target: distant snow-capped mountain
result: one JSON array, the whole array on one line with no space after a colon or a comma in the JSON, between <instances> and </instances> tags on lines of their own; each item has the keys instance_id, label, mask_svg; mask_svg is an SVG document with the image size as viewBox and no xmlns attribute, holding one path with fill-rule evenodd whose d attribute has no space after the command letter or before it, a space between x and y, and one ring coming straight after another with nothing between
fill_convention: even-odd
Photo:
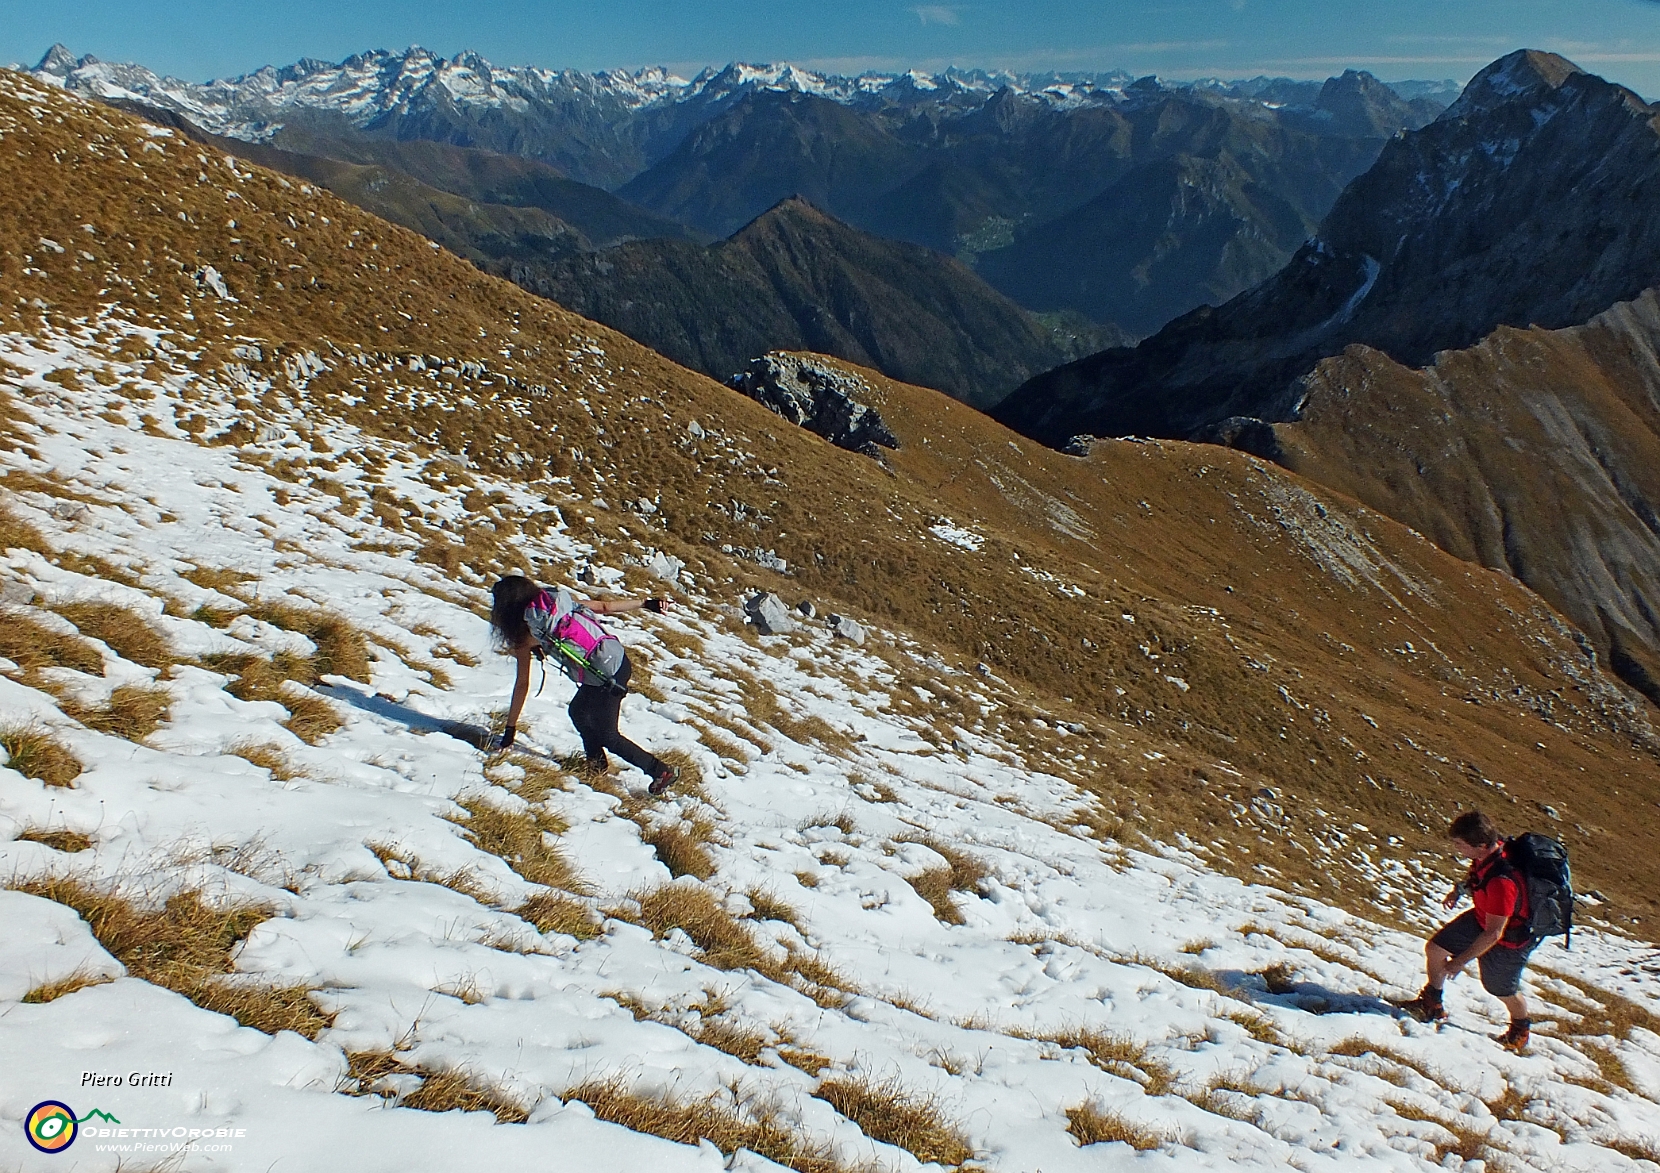
<instances>
[{"instance_id":1,"label":"distant snow-capped mountain","mask_svg":"<svg viewBox=\"0 0 1660 1173\"><path fill-rule=\"evenodd\" d=\"M140 65L103 62L90 55L77 58L61 44L53 46L32 71L37 77L75 91L174 110L214 133L256 141L269 138L289 119L319 112L337 113L362 130L395 113L406 115L443 104L467 111L506 110L521 115L568 113L572 104L622 118L647 108L699 101L706 103L756 89L805 92L847 103L904 101L908 95L924 95L936 102L958 95L985 97L1003 88L1035 94L1061 105L1107 99L1121 94L1129 74L1024 74L951 69L939 74L869 72L851 77L820 73L789 64L733 63L684 79L661 67L593 72L496 66L474 52L461 52L447 59L417 46L400 53L378 50L355 55L337 64L307 59L279 68L267 66L246 75L197 83L160 75Z\"/></svg>"}]
</instances>

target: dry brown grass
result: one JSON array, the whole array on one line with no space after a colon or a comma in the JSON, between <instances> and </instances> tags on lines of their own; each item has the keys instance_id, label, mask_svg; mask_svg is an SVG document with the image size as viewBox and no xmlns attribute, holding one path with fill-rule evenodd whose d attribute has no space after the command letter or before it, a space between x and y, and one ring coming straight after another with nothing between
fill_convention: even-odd
<instances>
[{"instance_id":1,"label":"dry brown grass","mask_svg":"<svg viewBox=\"0 0 1660 1173\"><path fill-rule=\"evenodd\" d=\"M1117 1142L1126 1143L1136 1150L1145 1151L1161 1148L1176 1143L1177 1138L1172 1132L1137 1122L1121 1114L1094 1103L1088 1102L1066 1110L1069 1133L1074 1136L1080 1146Z\"/></svg>"},{"instance_id":2,"label":"dry brown grass","mask_svg":"<svg viewBox=\"0 0 1660 1173\"><path fill-rule=\"evenodd\" d=\"M0 507L0 551L15 549L29 550L50 555L50 550L39 531L7 509Z\"/></svg>"},{"instance_id":3,"label":"dry brown grass","mask_svg":"<svg viewBox=\"0 0 1660 1173\"><path fill-rule=\"evenodd\" d=\"M744 1148L797 1173L878 1173L870 1163L850 1163L839 1158L831 1147L792 1128L772 1103L751 1096L717 1093L695 1100L678 1100L666 1093L646 1093L633 1090L621 1076L588 1081L567 1091L562 1099L582 1101L599 1119L682 1144L695 1145L704 1139L729 1156Z\"/></svg>"},{"instance_id":4,"label":"dry brown grass","mask_svg":"<svg viewBox=\"0 0 1660 1173\"><path fill-rule=\"evenodd\" d=\"M280 652L269 657L246 654L207 656L203 663L213 670L237 677L226 689L240 699L248 701L273 701L285 707L290 715L284 726L303 742L314 745L341 726L342 722L334 706L309 688L319 677L312 660Z\"/></svg>"},{"instance_id":5,"label":"dry brown grass","mask_svg":"<svg viewBox=\"0 0 1660 1173\"><path fill-rule=\"evenodd\" d=\"M755 919L776 921L791 925L799 932L803 929L799 922L799 913L790 905L778 898L775 892L769 889L752 888L746 894L751 904L752 914Z\"/></svg>"},{"instance_id":6,"label":"dry brown grass","mask_svg":"<svg viewBox=\"0 0 1660 1173\"><path fill-rule=\"evenodd\" d=\"M49 786L71 788L83 768L79 759L47 730L38 726L14 726L0 729L0 748L4 748L8 756L6 764L9 768Z\"/></svg>"},{"instance_id":7,"label":"dry brown grass","mask_svg":"<svg viewBox=\"0 0 1660 1173\"><path fill-rule=\"evenodd\" d=\"M706 846L713 833L713 823L705 819L662 819L644 823L641 828L641 840L653 848L658 858L675 878L689 876L699 880L708 880L716 871L714 860Z\"/></svg>"},{"instance_id":8,"label":"dry brown grass","mask_svg":"<svg viewBox=\"0 0 1660 1173\"><path fill-rule=\"evenodd\" d=\"M945 859L947 866L931 868L909 879L908 883L933 909L937 919L948 925L962 925L965 921L953 898L955 892L976 893L980 884L991 872L978 858L931 838L915 838L901 841L917 843L928 848Z\"/></svg>"},{"instance_id":9,"label":"dry brown grass","mask_svg":"<svg viewBox=\"0 0 1660 1173\"><path fill-rule=\"evenodd\" d=\"M476 796L456 801L467 813L465 818L454 820L480 849L496 856L527 881L578 894L587 892L586 886L560 850L548 841L548 836L562 834L567 828L565 823L545 811L532 810L516 813L503 810Z\"/></svg>"},{"instance_id":10,"label":"dry brown grass","mask_svg":"<svg viewBox=\"0 0 1660 1173\"><path fill-rule=\"evenodd\" d=\"M16 836L17 841L35 842L65 853L75 853L90 849L93 842L91 838L83 833L67 830L51 831L33 827L29 827Z\"/></svg>"},{"instance_id":11,"label":"dry brown grass","mask_svg":"<svg viewBox=\"0 0 1660 1173\"><path fill-rule=\"evenodd\" d=\"M164 669L181 660L166 639L153 625L147 617L132 609L104 602L75 602L55 606L51 609L73 624L82 635L102 641L124 659L153 669Z\"/></svg>"},{"instance_id":12,"label":"dry brown grass","mask_svg":"<svg viewBox=\"0 0 1660 1173\"><path fill-rule=\"evenodd\" d=\"M235 743L226 750L228 754L239 757L258 767L268 770L275 781L285 781L304 776L304 772L292 764L282 747L272 742L258 743L245 741Z\"/></svg>"},{"instance_id":13,"label":"dry brown grass","mask_svg":"<svg viewBox=\"0 0 1660 1173\"><path fill-rule=\"evenodd\" d=\"M466 1112L487 1111L494 1115L499 1124L520 1124L528 1120L528 1109L516 1100L502 1084L460 1069L450 1069L434 1072L422 1067L415 1067L412 1072L422 1077L422 1085L399 1101L399 1106L433 1112L462 1111Z\"/></svg>"},{"instance_id":14,"label":"dry brown grass","mask_svg":"<svg viewBox=\"0 0 1660 1173\"><path fill-rule=\"evenodd\" d=\"M906 1087L897 1076L877 1081L860 1075L823 1079L813 1093L860 1127L871 1138L908 1150L922 1163L935 1162L948 1167L958 1167L973 1156L973 1149L961 1126L946 1116L937 1096L921 1094Z\"/></svg>"},{"instance_id":15,"label":"dry brown grass","mask_svg":"<svg viewBox=\"0 0 1660 1173\"><path fill-rule=\"evenodd\" d=\"M65 977L44 983L29 990L21 1000L25 1004L44 1004L82 989L112 981L111 977L95 974L85 969L79 969Z\"/></svg>"},{"instance_id":16,"label":"dry brown grass","mask_svg":"<svg viewBox=\"0 0 1660 1173\"><path fill-rule=\"evenodd\" d=\"M775 969L767 955L757 944L750 930L730 914L711 892L700 884L676 881L638 896L641 924L659 938L676 928L681 929L703 953L704 962L718 969L754 969L765 972Z\"/></svg>"},{"instance_id":17,"label":"dry brown grass","mask_svg":"<svg viewBox=\"0 0 1660 1173\"><path fill-rule=\"evenodd\" d=\"M366 684L370 678L371 659L367 637L344 618L320 608L284 602L262 602L249 605L249 613L256 618L307 637L317 647L309 665L316 681L327 675L340 675Z\"/></svg>"},{"instance_id":18,"label":"dry brown grass","mask_svg":"<svg viewBox=\"0 0 1660 1173\"><path fill-rule=\"evenodd\" d=\"M581 901L557 892L535 894L513 911L536 928L539 932L564 934L580 940L591 940L603 935L603 926L592 909Z\"/></svg>"},{"instance_id":19,"label":"dry brown grass","mask_svg":"<svg viewBox=\"0 0 1660 1173\"><path fill-rule=\"evenodd\" d=\"M63 711L90 729L140 743L165 722L173 698L166 688L149 685L128 684L115 688L106 702L97 706L86 706L71 700L60 702Z\"/></svg>"},{"instance_id":20,"label":"dry brown grass","mask_svg":"<svg viewBox=\"0 0 1660 1173\"><path fill-rule=\"evenodd\" d=\"M331 1020L315 1007L305 987L274 987L227 979L233 972L230 954L255 926L272 916L269 908L241 903L217 907L204 902L199 891L188 891L172 896L157 910L117 889L99 888L79 878L57 876L11 884L14 889L65 904L79 913L102 945L136 977L178 992L205 1009L231 1016L242 1024L269 1033L290 1029L312 1040Z\"/></svg>"},{"instance_id":21,"label":"dry brown grass","mask_svg":"<svg viewBox=\"0 0 1660 1173\"><path fill-rule=\"evenodd\" d=\"M223 568L207 567L197 567L180 572L182 577L205 590L211 590L233 597L240 597L238 589L243 583L254 581L255 575Z\"/></svg>"},{"instance_id":22,"label":"dry brown grass","mask_svg":"<svg viewBox=\"0 0 1660 1173\"><path fill-rule=\"evenodd\" d=\"M1088 1026L1074 1026L1055 1031L1040 1033L1012 1030L1005 1032L1014 1037L1051 1042L1063 1048L1082 1050L1093 1065L1106 1072L1141 1083L1150 1095L1167 1095L1177 1083L1177 1074L1168 1064L1149 1055L1147 1045L1131 1036L1113 1033Z\"/></svg>"},{"instance_id":23,"label":"dry brown grass","mask_svg":"<svg viewBox=\"0 0 1660 1173\"><path fill-rule=\"evenodd\" d=\"M79 637L49 628L26 611L14 608L2 608L0 612L0 655L18 664L26 682L32 682L41 670L51 668L66 668L92 675L103 675L103 659L96 649Z\"/></svg>"}]
</instances>

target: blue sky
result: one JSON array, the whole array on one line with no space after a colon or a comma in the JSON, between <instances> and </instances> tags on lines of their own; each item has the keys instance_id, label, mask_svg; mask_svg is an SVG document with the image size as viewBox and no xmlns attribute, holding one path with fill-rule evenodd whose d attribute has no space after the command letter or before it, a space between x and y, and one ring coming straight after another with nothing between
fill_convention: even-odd
<instances>
[{"instance_id":1,"label":"blue sky","mask_svg":"<svg viewBox=\"0 0 1660 1173\"><path fill-rule=\"evenodd\" d=\"M984 66L1023 69L1124 69L1176 78L1270 74L1321 78L1353 65L1387 78L1466 78L1483 64L1518 46L1553 49L1650 97L1660 97L1660 0L945 0L936 4L893 0L605 0L515 0L497 3L417 0L67 0L0 0L0 60L33 63L54 40L111 61L133 61L192 80L231 75L308 56L334 61L359 50L420 45L447 55L471 48L497 63L588 69L664 63L685 72L710 63L787 60L831 71Z\"/></svg>"}]
</instances>

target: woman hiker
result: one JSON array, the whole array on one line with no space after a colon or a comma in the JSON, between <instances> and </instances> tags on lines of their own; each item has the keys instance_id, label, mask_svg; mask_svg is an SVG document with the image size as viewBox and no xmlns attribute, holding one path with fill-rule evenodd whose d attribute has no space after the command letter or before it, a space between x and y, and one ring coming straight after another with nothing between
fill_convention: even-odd
<instances>
[{"instance_id":1,"label":"woman hiker","mask_svg":"<svg viewBox=\"0 0 1660 1173\"><path fill-rule=\"evenodd\" d=\"M618 729L620 706L633 670L620 643L591 618L643 609L663 614L669 606L667 599L577 600L562 588L548 592L520 574L501 578L492 589L491 627L498 648L517 659L517 676L498 750L514 744L517 723L529 691L532 658L551 657L578 686L567 711L581 738L589 769L602 773L608 768L607 749L649 775L649 793L660 796L676 781L679 771L623 736Z\"/></svg>"}]
</instances>

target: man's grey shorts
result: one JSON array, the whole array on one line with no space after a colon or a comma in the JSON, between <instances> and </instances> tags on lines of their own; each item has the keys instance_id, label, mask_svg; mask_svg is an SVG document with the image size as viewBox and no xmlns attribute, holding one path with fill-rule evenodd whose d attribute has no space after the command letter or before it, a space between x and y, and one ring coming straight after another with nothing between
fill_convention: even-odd
<instances>
[{"instance_id":1,"label":"man's grey shorts","mask_svg":"<svg viewBox=\"0 0 1660 1173\"><path fill-rule=\"evenodd\" d=\"M1513 996L1519 991L1521 976L1535 946L1536 942L1517 948L1496 944L1477 959L1482 987L1489 993L1497 997ZM1430 941L1456 957L1470 947L1482 933L1481 919L1473 909L1448 922Z\"/></svg>"}]
</instances>

